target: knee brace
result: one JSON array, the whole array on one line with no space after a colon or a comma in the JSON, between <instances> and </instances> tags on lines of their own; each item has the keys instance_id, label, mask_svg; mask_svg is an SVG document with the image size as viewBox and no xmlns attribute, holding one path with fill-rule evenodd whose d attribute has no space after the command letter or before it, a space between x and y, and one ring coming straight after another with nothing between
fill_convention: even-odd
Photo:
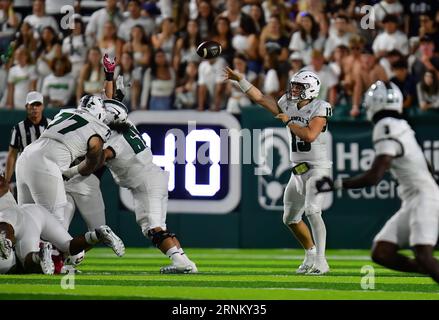
<instances>
[{"instance_id":1,"label":"knee brace","mask_svg":"<svg viewBox=\"0 0 439 320\"><path fill-rule=\"evenodd\" d=\"M164 240L168 238L174 238L175 236L175 234L167 231L161 230L156 232L152 230L149 230L148 233L148 238L150 239L154 246L158 247L156 248L160 247Z\"/></svg>"}]
</instances>

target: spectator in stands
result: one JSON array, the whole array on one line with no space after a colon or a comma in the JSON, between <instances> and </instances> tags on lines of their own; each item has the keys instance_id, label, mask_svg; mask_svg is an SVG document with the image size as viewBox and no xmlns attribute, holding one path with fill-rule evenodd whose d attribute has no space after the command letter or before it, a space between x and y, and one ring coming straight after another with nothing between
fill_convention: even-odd
<instances>
[{"instance_id":1,"label":"spectator in stands","mask_svg":"<svg viewBox=\"0 0 439 320\"><path fill-rule=\"evenodd\" d=\"M337 94L336 87L338 83L338 79L329 66L325 64L325 61L322 53L317 50L313 50L311 57L311 64L305 67L306 70L310 70L318 75L321 81L321 85L319 94L318 99L324 100L329 102L334 107L337 99Z\"/></svg>"},{"instance_id":2,"label":"spectator in stands","mask_svg":"<svg viewBox=\"0 0 439 320\"><path fill-rule=\"evenodd\" d=\"M216 58L202 61L199 66L198 71L198 110L203 111L207 108L208 110L219 111L223 105L224 101L223 93L225 89L225 85L223 82L223 70L227 64L221 56Z\"/></svg>"},{"instance_id":3,"label":"spectator in stands","mask_svg":"<svg viewBox=\"0 0 439 320\"><path fill-rule=\"evenodd\" d=\"M112 21L118 28L124 20L123 14L120 11L117 6L118 2L117 0L106 0L106 7L96 11L92 14L86 28L85 33L87 37L91 37L93 39L93 43L97 43L98 40L102 38L103 28L104 30L104 24L108 21Z\"/></svg>"},{"instance_id":4,"label":"spectator in stands","mask_svg":"<svg viewBox=\"0 0 439 320\"><path fill-rule=\"evenodd\" d=\"M59 30L57 21L51 16L47 16L45 12L45 0L34 0L32 7L32 15L27 16L24 21L31 25L34 31L34 35L37 39L42 32L43 28L49 26L53 29L57 37L60 31Z\"/></svg>"},{"instance_id":5,"label":"spectator in stands","mask_svg":"<svg viewBox=\"0 0 439 320\"><path fill-rule=\"evenodd\" d=\"M126 89L125 96L122 102L128 107L129 111L135 110L139 108L141 88L142 72L142 67L136 67L134 63L134 58L132 54L128 52L123 52L120 62L116 67L114 74L115 80L119 75L123 76L124 86Z\"/></svg>"},{"instance_id":6,"label":"spectator in stands","mask_svg":"<svg viewBox=\"0 0 439 320\"><path fill-rule=\"evenodd\" d=\"M232 62L235 51L232 44L233 36L230 26L230 22L227 18L222 16L218 16L215 22L215 27L214 25L212 40L217 42L221 44L222 49L221 56L225 59L228 64L231 64Z\"/></svg>"},{"instance_id":7,"label":"spectator in stands","mask_svg":"<svg viewBox=\"0 0 439 320\"><path fill-rule=\"evenodd\" d=\"M398 86L401 91L403 95L403 108L406 110L411 107L415 103L416 99L416 82L413 77L409 74L407 61L404 59L400 59L392 64L392 69L394 76L390 80Z\"/></svg>"},{"instance_id":8,"label":"spectator in stands","mask_svg":"<svg viewBox=\"0 0 439 320\"><path fill-rule=\"evenodd\" d=\"M173 66L179 78L183 78L186 70L186 67L189 61L199 61L200 59L196 52L198 45L202 42L197 22L196 20L189 20L187 24L186 31L178 39L176 43L173 59Z\"/></svg>"},{"instance_id":9,"label":"spectator in stands","mask_svg":"<svg viewBox=\"0 0 439 320\"><path fill-rule=\"evenodd\" d=\"M289 58L290 64L290 68L288 77L287 81L296 73L300 71L305 65L302 57L300 53L296 51L291 54Z\"/></svg>"},{"instance_id":10,"label":"spectator in stands","mask_svg":"<svg viewBox=\"0 0 439 320\"><path fill-rule=\"evenodd\" d=\"M162 20L160 28L160 32L152 35L151 40L154 50L161 49L165 53L167 61L172 63L172 57L175 44L176 40L174 19L170 18L166 18Z\"/></svg>"},{"instance_id":11,"label":"spectator in stands","mask_svg":"<svg viewBox=\"0 0 439 320\"><path fill-rule=\"evenodd\" d=\"M71 74L76 79L79 77L80 71L85 61L87 53L88 47L88 43L87 39L85 35L85 26L81 16L76 14L74 17L74 28L68 36L63 39L62 48L62 53L68 56L72 65L72 69Z\"/></svg>"},{"instance_id":12,"label":"spectator in stands","mask_svg":"<svg viewBox=\"0 0 439 320\"><path fill-rule=\"evenodd\" d=\"M71 72L71 64L67 56L63 56L53 60L51 65L53 72L46 77L43 82L42 91L45 101L45 105L54 108L62 108L74 105L75 79L70 72Z\"/></svg>"},{"instance_id":13,"label":"spectator in stands","mask_svg":"<svg viewBox=\"0 0 439 320\"><path fill-rule=\"evenodd\" d=\"M111 21L107 21L104 25L104 29L102 33L102 36L98 43L98 47L99 47L102 55L106 54L111 58L116 57L116 61L120 61L121 56L122 52L122 47L123 43L117 36L117 29L115 24Z\"/></svg>"},{"instance_id":14,"label":"spectator in stands","mask_svg":"<svg viewBox=\"0 0 439 320\"><path fill-rule=\"evenodd\" d=\"M313 50L323 50L325 39L320 34L320 29L318 24L315 20L313 16L306 12L301 14L299 20L298 19L299 30L294 33L291 38L289 45L289 50L296 51L300 53L304 60L305 64L310 64L311 60L311 54Z\"/></svg>"},{"instance_id":15,"label":"spectator in stands","mask_svg":"<svg viewBox=\"0 0 439 320\"><path fill-rule=\"evenodd\" d=\"M198 63L194 61L190 61L186 64L185 75L180 83L180 86L176 88L176 94L175 107L178 109L197 109L197 91L198 69Z\"/></svg>"},{"instance_id":16,"label":"spectator in stands","mask_svg":"<svg viewBox=\"0 0 439 320\"><path fill-rule=\"evenodd\" d=\"M279 17L279 21L282 30L285 30L290 27L288 26L289 22L287 10L285 6L285 1L281 0L264 0L261 5L265 16L265 20L268 21L273 16L277 16Z\"/></svg>"},{"instance_id":17,"label":"spectator in stands","mask_svg":"<svg viewBox=\"0 0 439 320\"><path fill-rule=\"evenodd\" d=\"M221 13L220 16L228 18L230 24L230 28L233 35L237 34L238 31L241 25L244 24L252 23L251 17L246 14L242 11L242 0L226 0L226 10Z\"/></svg>"},{"instance_id":18,"label":"spectator in stands","mask_svg":"<svg viewBox=\"0 0 439 320\"><path fill-rule=\"evenodd\" d=\"M105 77L103 68L101 64L101 60L102 58L100 50L98 47L93 47L88 50L87 55L86 64L82 67L78 81L77 86L76 95L77 103L79 103L80 98L86 94L97 94L101 93L104 83Z\"/></svg>"},{"instance_id":19,"label":"spectator in stands","mask_svg":"<svg viewBox=\"0 0 439 320\"><path fill-rule=\"evenodd\" d=\"M420 19L424 13L431 13L435 15L439 8L439 4L437 1L427 0L402 0L404 8L404 30L407 35L410 38L418 35L420 24Z\"/></svg>"},{"instance_id":20,"label":"spectator in stands","mask_svg":"<svg viewBox=\"0 0 439 320\"><path fill-rule=\"evenodd\" d=\"M237 81L228 81L226 91L229 98L226 107L227 112L234 114L241 114L241 108L251 105L251 101L242 91L239 87ZM247 66L246 57L241 54L236 54L233 60L233 67L234 71L238 72L243 75L251 83L257 87L258 85L258 75L254 72L248 69Z\"/></svg>"},{"instance_id":21,"label":"spectator in stands","mask_svg":"<svg viewBox=\"0 0 439 320\"><path fill-rule=\"evenodd\" d=\"M37 40L34 36L34 31L32 27L29 23L25 22L23 22L20 27L18 35L15 46L17 48L21 46L22 46L28 49L28 50L31 54L32 58L35 58L35 54L37 47Z\"/></svg>"},{"instance_id":22,"label":"spectator in stands","mask_svg":"<svg viewBox=\"0 0 439 320\"><path fill-rule=\"evenodd\" d=\"M342 83L344 90L348 96L352 96L353 92L354 82L355 77L354 70L361 66L361 54L365 46L365 39L358 35L353 35L349 41L349 53L343 60L343 67L345 75Z\"/></svg>"},{"instance_id":23,"label":"spectator in stands","mask_svg":"<svg viewBox=\"0 0 439 320\"><path fill-rule=\"evenodd\" d=\"M416 56L412 65L412 74L415 78L416 82L420 82L426 70L434 70L438 75L439 71L439 55L435 52L435 48L434 41L431 37L427 36L423 36L420 40L420 45L419 50L420 56Z\"/></svg>"},{"instance_id":24,"label":"spectator in stands","mask_svg":"<svg viewBox=\"0 0 439 320\"><path fill-rule=\"evenodd\" d=\"M249 14L252 19L255 26L258 34L260 34L266 24L265 16L262 7L259 3L256 2L251 5L250 14Z\"/></svg>"},{"instance_id":25,"label":"spectator in stands","mask_svg":"<svg viewBox=\"0 0 439 320\"><path fill-rule=\"evenodd\" d=\"M264 28L261 34L259 44L259 54L262 58L267 56L267 44L272 43L276 44L280 47L280 51L278 59L280 62L287 61L289 55L288 48L289 40L284 31L281 27L280 21L278 16L271 16L267 24Z\"/></svg>"},{"instance_id":26,"label":"spectator in stands","mask_svg":"<svg viewBox=\"0 0 439 320\"><path fill-rule=\"evenodd\" d=\"M213 6L209 0L202 0L198 2L198 15L197 20L202 41L209 39L212 35L211 30L213 29L211 29L214 24L215 19L215 15Z\"/></svg>"},{"instance_id":27,"label":"spectator in stands","mask_svg":"<svg viewBox=\"0 0 439 320\"><path fill-rule=\"evenodd\" d=\"M21 19L21 15L14 12L13 4L11 0L2 0L0 3L0 52L5 52L8 47L10 42L15 38L15 34L19 26Z\"/></svg>"},{"instance_id":28,"label":"spectator in stands","mask_svg":"<svg viewBox=\"0 0 439 320\"><path fill-rule=\"evenodd\" d=\"M373 6L374 13L375 23L378 28L383 28L385 23L384 20L387 15L395 15L398 24L403 22L403 14L404 8L398 0L381 0Z\"/></svg>"},{"instance_id":29,"label":"spectator in stands","mask_svg":"<svg viewBox=\"0 0 439 320\"><path fill-rule=\"evenodd\" d=\"M27 93L36 89L38 76L36 72L35 67L32 63L30 53L25 47L21 46L15 50L15 59L17 63L9 70L8 79L8 83L7 100L6 105L8 109L25 109Z\"/></svg>"},{"instance_id":30,"label":"spectator in stands","mask_svg":"<svg viewBox=\"0 0 439 320\"><path fill-rule=\"evenodd\" d=\"M259 74L262 68L262 62L259 55L258 51L259 45L259 41L255 25L252 20L248 22L241 20L241 25L237 32L237 34L233 36L232 45L236 53L244 54L247 58L247 67L251 70L258 74Z\"/></svg>"},{"instance_id":31,"label":"spectator in stands","mask_svg":"<svg viewBox=\"0 0 439 320\"><path fill-rule=\"evenodd\" d=\"M61 57L62 53L62 48L58 37L54 30L51 26L47 26L42 29L40 43L37 49L36 54L36 68L39 79L38 88L41 88L44 78L52 72L51 66L53 59Z\"/></svg>"},{"instance_id":32,"label":"spectator in stands","mask_svg":"<svg viewBox=\"0 0 439 320\"><path fill-rule=\"evenodd\" d=\"M167 59L166 54L163 49L158 49L154 51L151 67L146 70L142 81L143 85L140 104L142 109L157 110L170 110L173 105L173 95L176 83L176 76L174 71Z\"/></svg>"},{"instance_id":33,"label":"spectator in stands","mask_svg":"<svg viewBox=\"0 0 439 320\"><path fill-rule=\"evenodd\" d=\"M273 42L267 44L267 53L264 57L264 75L262 84L263 88L263 92L268 95L271 95L274 99L278 99L282 92L284 92L286 87L288 75L288 71L287 64L283 63L279 60L279 55L282 49L278 43Z\"/></svg>"},{"instance_id":34,"label":"spectator in stands","mask_svg":"<svg viewBox=\"0 0 439 320\"><path fill-rule=\"evenodd\" d=\"M352 33L348 32L349 24L349 18L345 15L339 14L334 22L335 32L330 34L329 38L326 40L324 52L324 57L326 60L330 60L332 54L336 47L342 44L348 46L350 38L352 37Z\"/></svg>"},{"instance_id":35,"label":"spectator in stands","mask_svg":"<svg viewBox=\"0 0 439 320\"><path fill-rule=\"evenodd\" d=\"M439 51L439 31L437 25L435 21L436 16L436 12L424 12L419 18L420 25L419 32L418 36L421 38L424 36L428 36L432 39L433 39L435 46L435 51Z\"/></svg>"},{"instance_id":36,"label":"spectator in stands","mask_svg":"<svg viewBox=\"0 0 439 320\"><path fill-rule=\"evenodd\" d=\"M396 62L403 59L405 60L406 59L404 55L398 50L397 49L393 49L393 50L387 52L387 54L380 59L379 62L386 72L387 77L390 79L394 77L393 69L392 65Z\"/></svg>"},{"instance_id":37,"label":"spectator in stands","mask_svg":"<svg viewBox=\"0 0 439 320\"><path fill-rule=\"evenodd\" d=\"M419 106L421 110L438 109L439 107L439 84L437 74L435 71L427 70L424 74L422 80L418 83L416 87Z\"/></svg>"},{"instance_id":38,"label":"spectator in stands","mask_svg":"<svg viewBox=\"0 0 439 320\"><path fill-rule=\"evenodd\" d=\"M399 21L397 15L386 15L382 21L384 28L384 32L380 33L375 39L373 43L373 50L376 56L380 58L386 55L390 51L395 49L399 51L406 56L409 54L408 39L405 34L398 30L398 25Z\"/></svg>"},{"instance_id":39,"label":"spectator in stands","mask_svg":"<svg viewBox=\"0 0 439 320\"><path fill-rule=\"evenodd\" d=\"M150 66L152 53L152 46L146 33L142 26L136 24L131 30L130 41L126 42L123 47L123 52L132 53L134 60L134 67L140 67L144 70Z\"/></svg>"},{"instance_id":40,"label":"spectator in stands","mask_svg":"<svg viewBox=\"0 0 439 320\"><path fill-rule=\"evenodd\" d=\"M128 5L129 18L128 18L120 25L118 35L122 40L126 42L130 40L130 32L133 26L137 25L141 25L144 29L147 35L150 36L152 35L155 29L155 23L154 18L141 16L141 5L140 1L136 0L129 0Z\"/></svg>"},{"instance_id":41,"label":"spectator in stands","mask_svg":"<svg viewBox=\"0 0 439 320\"><path fill-rule=\"evenodd\" d=\"M369 87L375 82L379 80L386 81L388 80L387 76L383 68L377 61L371 50L369 48L365 48L361 55L361 62L359 66L353 71L354 77L353 99L352 106L350 113L351 117L356 117L360 115L360 104L362 100L364 94Z\"/></svg>"}]
</instances>

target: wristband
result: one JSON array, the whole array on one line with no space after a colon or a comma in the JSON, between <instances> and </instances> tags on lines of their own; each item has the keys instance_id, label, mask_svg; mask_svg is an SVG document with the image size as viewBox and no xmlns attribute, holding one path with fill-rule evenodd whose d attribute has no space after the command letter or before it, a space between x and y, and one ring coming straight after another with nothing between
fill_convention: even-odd
<instances>
[{"instance_id":1,"label":"wristband","mask_svg":"<svg viewBox=\"0 0 439 320\"><path fill-rule=\"evenodd\" d=\"M77 165L75 166L70 168L62 172L64 173L62 173L65 177L70 178L71 178L76 175L79 174L79 165Z\"/></svg>"},{"instance_id":2,"label":"wristband","mask_svg":"<svg viewBox=\"0 0 439 320\"><path fill-rule=\"evenodd\" d=\"M113 72L109 72L105 71L105 80L108 81L113 81L114 75L114 73Z\"/></svg>"},{"instance_id":3,"label":"wristband","mask_svg":"<svg viewBox=\"0 0 439 320\"><path fill-rule=\"evenodd\" d=\"M238 80L238 84L241 90L245 93L249 90L250 90L250 89L253 85L244 78L239 81Z\"/></svg>"},{"instance_id":4,"label":"wristband","mask_svg":"<svg viewBox=\"0 0 439 320\"><path fill-rule=\"evenodd\" d=\"M334 189L337 190L342 189L343 187L343 182L341 178L339 178L335 180L334 183Z\"/></svg>"}]
</instances>

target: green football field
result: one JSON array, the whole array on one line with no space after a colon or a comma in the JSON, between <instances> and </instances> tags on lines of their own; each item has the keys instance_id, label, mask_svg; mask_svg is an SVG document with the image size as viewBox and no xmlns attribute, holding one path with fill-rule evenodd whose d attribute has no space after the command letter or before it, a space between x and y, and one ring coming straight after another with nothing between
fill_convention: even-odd
<instances>
[{"instance_id":1,"label":"green football field","mask_svg":"<svg viewBox=\"0 0 439 320\"><path fill-rule=\"evenodd\" d=\"M127 254L122 258L115 257L109 248L97 248L88 253L86 259L80 267L82 273L75 276L74 281L64 278L64 283L75 289L65 289L61 288L62 276L26 275L0 275L0 299L236 299L240 300L253 299L382 299L439 299L439 286L427 277L390 271L380 267L371 262L368 250L328 250L328 261L331 267L331 273L323 276L299 276L295 274L295 269L301 262L303 251L288 249L186 249L189 256L197 263L200 273L183 275L159 275L159 268L170 261L155 249L127 248ZM365 274L360 271L365 265L374 267L375 284L374 289L363 290L361 286L362 278Z\"/></svg>"}]
</instances>

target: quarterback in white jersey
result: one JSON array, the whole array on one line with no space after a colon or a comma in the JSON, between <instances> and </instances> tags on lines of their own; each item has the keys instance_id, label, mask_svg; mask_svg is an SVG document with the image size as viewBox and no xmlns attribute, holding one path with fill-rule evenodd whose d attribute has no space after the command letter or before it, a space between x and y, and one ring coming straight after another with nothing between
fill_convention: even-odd
<instances>
[{"instance_id":1,"label":"quarterback in white jersey","mask_svg":"<svg viewBox=\"0 0 439 320\"><path fill-rule=\"evenodd\" d=\"M12 268L16 266L16 255L21 264L17 269L22 270L27 273L36 273L53 274L55 270L51 252L51 242L55 245L57 249L63 253L68 254L75 255L85 250L91 249L93 245L102 242L114 248L118 248L117 255L123 255L124 251L123 243L116 237L109 227L104 225L89 233L73 238L70 235L56 219L44 207L34 204L17 205L12 195L8 190L8 185L5 180L4 177L0 176L0 274L10 272ZM40 249L40 237L49 242L45 243ZM116 245L117 241L121 242Z\"/></svg>"},{"instance_id":2,"label":"quarterback in white jersey","mask_svg":"<svg viewBox=\"0 0 439 320\"><path fill-rule=\"evenodd\" d=\"M161 273L197 273L197 267L185 254L176 236L167 229L166 221L168 194L168 184L169 174L153 163L153 155L135 126L127 118L126 107L120 102L116 100L104 100L109 119L109 126L113 130L110 138L105 146L105 154L106 164L118 185L129 189L133 195L134 201L136 220L144 235L150 239L152 243L172 260L172 265L161 268Z\"/></svg>"},{"instance_id":3,"label":"quarterback in white jersey","mask_svg":"<svg viewBox=\"0 0 439 320\"><path fill-rule=\"evenodd\" d=\"M375 159L370 169L363 174L350 178L333 181L328 177L323 178L315 184L320 193L342 188L361 188L377 184L388 169L398 182L398 194L402 202L401 208L391 217L375 238L372 253L372 258L375 262L388 268L400 271L421 273L430 275L439 284L439 263L433 256L434 248L438 240L439 222L439 188L430 171L422 150L416 140L414 131L402 116L403 104L403 97L401 91L394 83L378 81L370 87L365 96L365 103L368 119L374 123L373 136L373 142L375 150ZM411 247L415 256L414 260L398 252L406 246Z\"/></svg>"},{"instance_id":4,"label":"quarterback in white jersey","mask_svg":"<svg viewBox=\"0 0 439 320\"><path fill-rule=\"evenodd\" d=\"M283 221L295 235L305 250L305 259L296 272L300 274L319 275L326 274L330 270L325 257L326 239L326 229L322 217L322 209L323 195L316 195L315 183L319 178L330 175L332 164L328 157L326 142L327 120L332 114L332 109L329 103L316 99L319 93L321 83L317 75L309 71L299 71L290 79L288 91L277 102L271 97L263 94L255 87L250 84L242 75L226 67L225 72L226 79L238 81L238 85L246 95L272 113L286 124L290 137L290 146L292 166L292 172L291 177L284 192L284 210ZM303 214L306 215L311 227L313 238L302 218Z\"/></svg>"},{"instance_id":5,"label":"quarterback in white jersey","mask_svg":"<svg viewBox=\"0 0 439 320\"><path fill-rule=\"evenodd\" d=\"M78 109L63 110L57 115L38 139L27 147L23 152L17 163L17 178L18 200L19 204L32 203L40 204L55 215L58 220L63 223L65 209L67 202L62 172L67 171L84 175L89 175L102 163L103 155L103 145L110 134L110 130L104 123L106 115L102 98L88 95L82 98ZM77 158L85 156L85 161L79 165L69 169L70 164Z\"/></svg>"}]
</instances>

